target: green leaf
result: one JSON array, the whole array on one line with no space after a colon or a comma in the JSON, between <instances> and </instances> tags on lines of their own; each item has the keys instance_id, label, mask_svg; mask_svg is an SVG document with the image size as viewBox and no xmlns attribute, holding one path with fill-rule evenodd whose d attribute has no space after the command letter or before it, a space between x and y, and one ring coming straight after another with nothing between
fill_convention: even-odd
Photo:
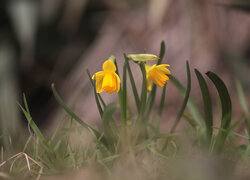
<instances>
[{"instance_id":1,"label":"green leaf","mask_svg":"<svg viewBox=\"0 0 250 180\"><path fill-rule=\"evenodd\" d=\"M95 85L93 80L92 79L88 69L86 69L86 70L88 74L89 79L90 79L91 84L95 89ZM101 102L104 108L106 105L104 101L99 93L97 93L97 95Z\"/></svg>"},{"instance_id":2,"label":"green leaf","mask_svg":"<svg viewBox=\"0 0 250 180\"><path fill-rule=\"evenodd\" d=\"M224 83L215 73L211 72L207 72L206 74L214 84L218 92L220 99L221 102L222 116L220 128L223 129L227 130L225 131L219 131L217 136L216 138L216 142L214 147L217 152L219 152L223 149L228 133L227 129L228 130L230 126L231 119L232 113L232 106L230 96L226 87Z\"/></svg>"},{"instance_id":3,"label":"green leaf","mask_svg":"<svg viewBox=\"0 0 250 180\"><path fill-rule=\"evenodd\" d=\"M245 115L248 125L248 130L250 133L250 114L246 100L245 94L243 90L242 86L239 80L237 79L235 79L235 82L238 95L240 103L241 106Z\"/></svg>"},{"instance_id":4,"label":"green leaf","mask_svg":"<svg viewBox=\"0 0 250 180\"><path fill-rule=\"evenodd\" d=\"M114 60L114 63L116 67L116 72L115 72L119 77L119 70L116 60Z\"/></svg>"},{"instance_id":5,"label":"green leaf","mask_svg":"<svg viewBox=\"0 0 250 180\"><path fill-rule=\"evenodd\" d=\"M188 61L186 61L186 65L187 77L187 90L186 90L184 99L180 110L172 127L170 131L170 134L173 134L175 132L177 125L178 125L183 114L185 109L188 102L189 97L191 89L191 78L189 65ZM164 145L163 146L162 150L164 151L167 147L170 139L170 136L166 141Z\"/></svg>"},{"instance_id":6,"label":"green leaf","mask_svg":"<svg viewBox=\"0 0 250 180\"><path fill-rule=\"evenodd\" d=\"M213 127L213 117L212 106L209 92L207 84L205 80L201 74L196 68L195 71L197 78L199 82L199 84L202 94L204 106L205 118L206 129L207 135L207 144L209 145L211 142L211 140L213 132L212 125Z\"/></svg>"},{"instance_id":7,"label":"green leaf","mask_svg":"<svg viewBox=\"0 0 250 180\"><path fill-rule=\"evenodd\" d=\"M4 155L4 148L5 147L1 146L1 151L0 155L1 153L0 158L1 161L0 162L3 162L5 160Z\"/></svg>"},{"instance_id":8,"label":"green leaf","mask_svg":"<svg viewBox=\"0 0 250 180\"><path fill-rule=\"evenodd\" d=\"M147 85L146 74L145 65L142 61L142 63L140 63L140 67L142 74L143 80L142 84L141 97L140 112L141 118L145 112L147 97Z\"/></svg>"},{"instance_id":9,"label":"green leaf","mask_svg":"<svg viewBox=\"0 0 250 180\"><path fill-rule=\"evenodd\" d=\"M109 156L102 159L101 161L104 163L108 163L113 161L122 155L118 154L115 154L110 156Z\"/></svg>"},{"instance_id":10,"label":"green leaf","mask_svg":"<svg viewBox=\"0 0 250 180\"><path fill-rule=\"evenodd\" d=\"M118 130L114 120L112 117L113 113L117 110L118 106L116 103L111 103L105 107L102 119L104 135L107 141L108 141L109 147L112 149L110 150L114 149L115 142L117 141L118 137Z\"/></svg>"},{"instance_id":11,"label":"green leaf","mask_svg":"<svg viewBox=\"0 0 250 180\"><path fill-rule=\"evenodd\" d=\"M200 127L204 127L204 120L201 115L199 111L199 109L197 105L192 98L193 97L189 97L188 103L187 105L190 112L196 122ZM172 75L169 75L169 77L171 81L177 88L183 96L186 94L186 90L183 86L179 81L179 80Z\"/></svg>"},{"instance_id":12,"label":"green leaf","mask_svg":"<svg viewBox=\"0 0 250 180\"><path fill-rule=\"evenodd\" d=\"M54 150L57 151L62 144L63 143L63 139L60 139L60 141L59 139L54 147Z\"/></svg>"},{"instance_id":13,"label":"green leaf","mask_svg":"<svg viewBox=\"0 0 250 180\"><path fill-rule=\"evenodd\" d=\"M60 122L60 123L56 128L49 141L48 142L51 146L52 144L55 139L58 132L61 127L62 129L61 124L63 124L63 121L66 119L67 115L65 115Z\"/></svg>"},{"instance_id":14,"label":"green leaf","mask_svg":"<svg viewBox=\"0 0 250 180\"><path fill-rule=\"evenodd\" d=\"M161 117L164 105L165 100L166 88L167 85L165 85L162 90L161 100L160 103L158 112L158 116Z\"/></svg>"},{"instance_id":15,"label":"green leaf","mask_svg":"<svg viewBox=\"0 0 250 180\"><path fill-rule=\"evenodd\" d=\"M39 139L40 142L47 152L52 154L55 155L54 151L52 150L54 149L50 147L52 146L50 146L45 138L38 127L33 120L31 116L27 102L25 95L24 93L23 95L23 99L25 107L24 109L20 104L18 104L21 109L23 112L28 122L30 127L31 127L35 134Z\"/></svg>"},{"instance_id":16,"label":"green leaf","mask_svg":"<svg viewBox=\"0 0 250 180\"><path fill-rule=\"evenodd\" d=\"M241 137L248 140L249 141L250 140L248 136L245 136L236 132L231 129L227 129L227 130L220 128L216 127L212 127L219 130L220 131L230 134L231 133L233 135L237 135L235 136ZM236 126L234 128L242 122L243 122L243 119L239 119L241 120L236 121L233 126Z\"/></svg>"},{"instance_id":17,"label":"green leaf","mask_svg":"<svg viewBox=\"0 0 250 180\"><path fill-rule=\"evenodd\" d=\"M149 116L152 111L153 108L152 108L154 104L155 98L157 87L153 82L152 87L152 89L150 93L149 94L147 102L147 116ZM157 64L157 65L161 64L162 61L165 54L165 44L163 40L161 43L159 57Z\"/></svg>"},{"instance_id":18,"label":"green leaf","mask_svg":"<svg viewBox=\"0 0 250 180\"><path fill-rule=\"evenodd\" d=\"M137 89L135 83L131 69L127 58L125 54L125 60L127 64L127 68L131 84L132 89L134 96L134 100L135 98L136 106L139 113L140 110L140 101Z\"/></svg>"},{"instance_id":19,"label":"green leaf","mask_svg":"<svg viewBox=\"0 0 250 180\"><path fill-rule=\"evenodd\" d=\"M140 61L138 62L144 61L142 62L147 61L158 60L159 58L158 56L151 54L129 54L127 55L128 59L135 61Z\"/></svg>"},{"instance_id":20,"label":"green leaf","mask_svg":"<svg viewBox=\"0 0 250 180\"><path fill-rule=\"evenodd\" d=\"M114 62L115 64L116 60L116 57L113 55L108 58L108 59Z\"/></svg>"},{"instance_id":21,"label":"green leaf","mask_svg":"<svg viewBox=\"0 0 250 180\"><path fill-rule=\"evenodd\" d=\"M191 126L196 129L198 126L199 128L199 126L195 120L192 115L185 112L183 114L184 117Z\"/></svg>"},{"instance_id":22,"label":"green leaf","mask_svg":"<svg viewBox=\"0 0 250 180\"><path fill-rule=\"evenodd\" d=\"M99 101L98 96L99 93L96 92L96 84L93 82L92 81L92 79L90 73L88 69L86 69L88 76L91 82L93 83L94 90L94 94L97 106L100 116L102 117L103 113L103 111Z\"/></svg>"},{"instance_id":23,"label":"green leaf","mask_svg":"<svg viewBox=\"0 0 250 180\"><path fill-rule=\"evenodd\" d=\"M158 111L158 114L156 122L156 128L158 131L159 133L160 125L160 120L162 113L164 105L165 100L166 88L167 85L165 85L162 90L161 100L160 103Z\"/></svg>"},{"instance_id":24,"label":"green leaf","mask_svg":"<svg viewBox=\"0 0 250 180\"><path fill-rule=\"evenodd\" d=\"M162 40L160 48L159 61L158 59L157 65L160 65L162 61L165 54L165 42L163 41Z\"/></svg>"},{"instance_id":25,"label":"green leaf","mask_svg":"<svg viewBox=\"0 0 250 180\"><path fill-rule=\"evenodd\" d=\"M187 77L187 88L184 99L183 103L180 110L178 114L175 122L172 128L171 129L170 133L174 133L177 126L183 114L187 104L189 97L191 89L191 78L189 65L188 61L186 61L186 65Z\"/></svg>"},{"instance_id":26,"label":"green leaf","mask_svg":"<svg viewBox=\"0 0 250 180\"><path fill-rule=\"evenodd\" d=\"M239 124L243 123L245 119L243 118L241 118L239 119L232 124L231 125L228 129L229 132L234 130L235 128L239 126Z\"/></svg>"},{"instance_id":27,"label":"green leaf","mask_svg":"<svg viewBox=\"0 0 250 180\"><path fill-rule=\"evenodd\" d=\"M57 101L69 115L81 125L85 128L89 130L91 130L92 133L93 131L95 135L98 139L101 135L99 131L98 131L94 128L83 121L65 104L62 99L57 92L55 88L54 84L52 84L52 90L55 97ZM105 145L105 140L103 139L102 140L102 141Z\"/></svg>"},{"instance_id":28,"label":"green leaf","mask_svg":"<svg viewBox=\"0 0 250 180\"><path fill-rule=\"evenodd\" d=\"M77 162L74 154L72 149L70 145L68 143L67 148L68 152L71 160L72 160L73 166L75 169L77 166Z\"/></svg>"},{"instance_id":29,"label":"green leaf","mask_svg":"<svg viewBox=\"0 0 250 180\"><path fill-rule=\"evenodd\" d=\"M124 125L126 125L127 117L127 72L126 74L127 70L127 61L124 61L123 70L123 88L122 86L123 92L122 90L123 97L122 95L123 101L122 100L123 104L122 107L123 109L122 111L123 115L122 113L123 121ZM124 58L126 58L126 56L124 53Z\"/></svg>"}]
</instances>

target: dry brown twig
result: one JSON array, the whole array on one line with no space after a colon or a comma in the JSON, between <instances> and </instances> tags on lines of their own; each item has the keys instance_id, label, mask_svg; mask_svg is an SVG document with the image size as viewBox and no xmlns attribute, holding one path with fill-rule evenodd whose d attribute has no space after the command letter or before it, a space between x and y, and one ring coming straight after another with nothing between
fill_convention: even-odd
<instances>
[{"instance_id":1,"label":"dry brown twig","mask_svg":"<svg viewBox=\"0 0 250 180\"><path fill-rule=\"evenodd\" d=\"M11 172L13 168L14 163L20 158L21 158L23 155L27 163L27 168L28 166L29 171L31 171L31 167L30 162L31 161L35 164L40 167L40 169L38 173L38 175L36 179L37 180L39 180L43 171L43 167L36 161L30 157L25 153L23 152L19 152L21 153L18 153L14 155L5 161L0 164L0 168L8 162L8 161L13 160L13 162L11 164L9 172ZM0 171L0 176L2 176L2 175L8 178L8 175L4 173L1 173Z\"/></svg>"}]
</instances>

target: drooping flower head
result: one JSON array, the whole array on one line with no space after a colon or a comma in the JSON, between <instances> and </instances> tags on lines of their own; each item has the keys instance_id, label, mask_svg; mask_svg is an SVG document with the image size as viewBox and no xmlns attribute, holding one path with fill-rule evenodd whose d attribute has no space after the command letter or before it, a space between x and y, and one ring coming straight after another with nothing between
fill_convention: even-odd
<instances>
[{"instance_id":1,"label":"drooping flower head","mask_svg":"<svg viewBox=\"0 0 250 180\"><path fill-rule=\"evenodd\" d=\"M147 64L145 64L146 73L147 85L147 91L151 91L152 90L151 81L152 81L158 86L162 88L165 85L169 79L168 74L171 74L171 72L165 67L170 65L166 64L156 65L151 66Z\"/></svg>"},{"instance_id":2,"label":"drooping flower head","mask_svg":"<svg viewBox=\"0 0 250 180\"><path fill-rule=\"evenodd\" d=\"M112 60L106 60L103 65L103 71L100 71L94 74L92 77L93 80L96 80L96 91L97 93L101 93L104 89L107 93L118 92L119 92L120 88L120 80L119 76L115 73L116 69L116 67Z\"/></svg>"}]
</instances>

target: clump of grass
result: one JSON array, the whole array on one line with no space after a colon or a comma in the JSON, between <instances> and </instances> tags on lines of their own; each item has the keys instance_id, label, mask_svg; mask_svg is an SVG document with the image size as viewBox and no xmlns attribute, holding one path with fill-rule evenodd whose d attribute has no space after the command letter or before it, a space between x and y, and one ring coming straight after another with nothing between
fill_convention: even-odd
<instances>
[{"instance_id":1,"label":"clump of grass","mask_svg":"<svg viewBox=\"0 0 250 180\"><path fill-rule=\"evenodd\" d=\"M236 83L240 102L244 111L244 116L232 122L232 104L227 88L222 79L213 72L208 72L204 75L196 69L194 70L199 84L202 96L204 116L202 115L201 110L190 96L191 86L191 80L189 62L186 60L187 84L185 88L173 75L168 74L170 82L174 84L183 96L183 101L170 132L160 132L160 124L166 93L166 85L158 92L157 86L161 83L152 84L149 93L148 75L148 69L145 68L147 61L155 60L157 65L161 65L165 52L165 45L162 41L159 56L148 54L140 54L124 55L123 76L121 86L115 85L114 91L118 92L119 103L106 104L99 92L98 81L97 77L91 78L91 73L87 70L100 116L102 120L102 126L101 130L85 122L66 105L52 83L52 91L57 101L65 111L66 115L50 137L45 137L32 119L25 95L24 96L24 106L19 105L27 119L30 136L24 146L22 152L12 155L8 154L8 149L1 148L0 177L4 179L15 177L37 179L71 178L80 179L84 177L91 179L187 179L225 179L250 178L249 173L242 174L241 170L249 166L250 144L237 144L238 139L245 138L249 141L249 112L242 87L237 80ZM217 90L220 101L221 112L220 127L214 127L214 122L211 99L208 86L204 76L208 77L212 82ZM130 65L140 66L142 81L141 91L139 93ZM180 133L175 131L181 120L186 120L190 125L191 129ZM246 120L248 126L245 130L245 135L237 133L234 129ZM120 76L115 56L108 58L114 63L116 70L112 71L114 77ZM155 93L161 93L161 100L155 113ZM130 100L135 100L136 112L132 114ZM131 85L133 96L128 96L127 85L129 81ZM116 111L121 111L119 120L114 120L113 115ZM78 139L71 140L74 135L77 135Z\"/></svg>"}]
</instances>

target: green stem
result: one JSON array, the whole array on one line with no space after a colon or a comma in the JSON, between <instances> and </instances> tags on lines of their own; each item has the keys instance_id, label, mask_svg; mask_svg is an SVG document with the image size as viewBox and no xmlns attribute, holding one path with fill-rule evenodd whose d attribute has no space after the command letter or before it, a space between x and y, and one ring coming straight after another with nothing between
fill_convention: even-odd
<instances>
[{"instance_id":1,"label":"green stem","mask_svg":"<svg viewBox=\"0 0 250 180\"><path fill-rule=\"evenodd\" d=\"M143 80L141 94L141 102L140 109L140 113L139 113L141 118L143 118L144 115L143 115L145 112L146 107L147 95L147 86L146 75L145 64L146 63L142 62L141 61L140 66L142 72Z\"/></svg>"},{"instance_id":2,"label":"green stem","mask_svg":"<svg viewBox=\"0 0 250 180\"><path fill-rule=\"evenodd\" d=\"M127 64L127 68L131 84L132 89L134 96L136 104L136 106L139 113L140 110L140 101L137 89L135 83L133 76L128 60L126 56L125 55L125 60Z\"/></svg>"}]
</instances>

